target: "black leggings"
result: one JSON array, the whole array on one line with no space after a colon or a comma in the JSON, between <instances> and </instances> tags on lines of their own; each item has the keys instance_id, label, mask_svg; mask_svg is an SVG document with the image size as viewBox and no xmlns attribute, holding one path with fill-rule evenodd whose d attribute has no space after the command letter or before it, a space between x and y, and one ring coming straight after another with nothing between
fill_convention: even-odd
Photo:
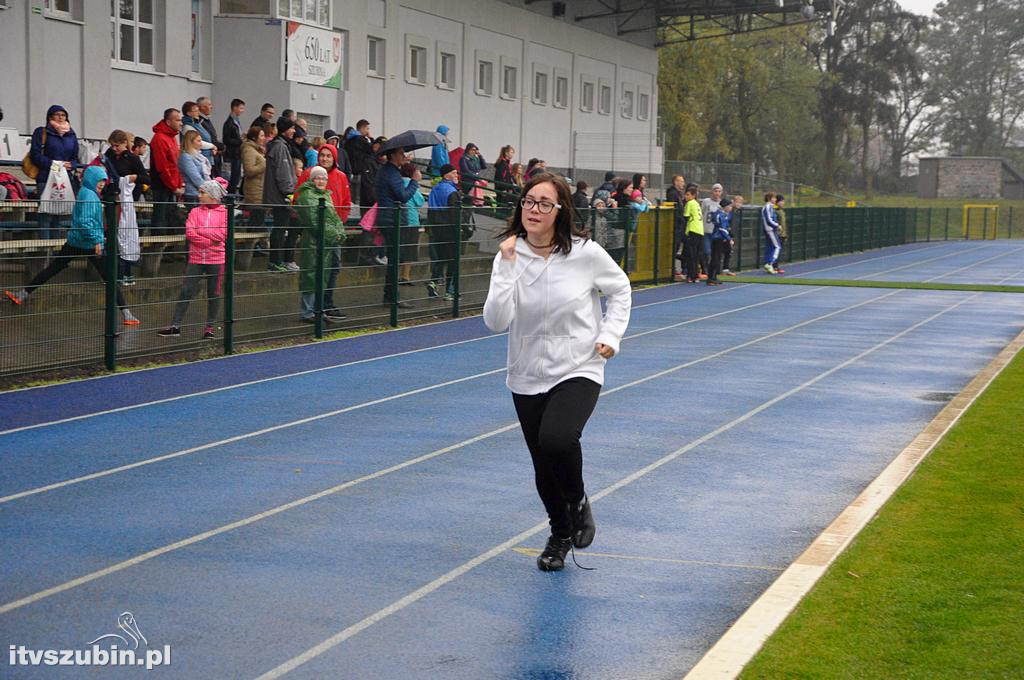
<instances>
[{"instance_id":1,"label":"black leggings","mask_svg":"<svg viewBox=\"0 0 1024 680\"><path fill-rule=\"evenodd\" d=\"M83 249L65 243L47 267L37 274L25 288L26 292L30 294L43 284L66 268L73 259L85 257L104 281L108 280L105 263L105 257L96 255L94 249ZM125 308L125 301L120 286L116 286L116 301L119 308Z\"/></svg>"},{"instance_id":2,"label":"black leggings","mask_svg":"<svg viewBox=\"0 0 1024 680\"><path fill-rule=\"evenodd\" d=\"M703 252L703 234L692 232L686 232L687 279L692 281L698 279L698 263L702 264L704 259Z\"/></svg>"},{"instance_id":3,"label":"black leggings","mask_svg":"<svg viewBox=\"0 0 1024 680\"><path fill-rule=\"evenodd\" d=\"M558 384L548 392L534 395L513 394L513 400L521 426L534 465L536 488L547 512L553 536L568 538L572 532L569 514L569 503L579 503L585 494L582 473L582 454L580 439L583 430L596 405L602 386L587 378L572 378Z\"/></svg>"},{"instance_id":4,"label":"black leggings","mask_svg":"<svg viewBox=\"0 0 1024 680\"><path fill-rule=\"evenodd\" d=\"M207 288L207 310L206 325L211 326L216 323L219 308L222 280L224 268L224 264L208 264L188 263L184 272L185 277L180 295L175 307L171 324L175 327L180 327L190 302L199 290L202 278L206 278Z\"/></svg>"}]
</instances>

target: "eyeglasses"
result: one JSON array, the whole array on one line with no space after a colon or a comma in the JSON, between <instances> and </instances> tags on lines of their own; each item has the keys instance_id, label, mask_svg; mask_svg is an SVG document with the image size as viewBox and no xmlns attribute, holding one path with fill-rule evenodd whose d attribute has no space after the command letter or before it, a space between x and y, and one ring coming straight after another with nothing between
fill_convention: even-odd
<instances>
[{"instance_id":1,"label":"eyeglasses","mask_svg":"<svg viewBox=\"0 0 1024 680\"><path fill-rule=\"evenodd\" d=\"M554 208L561 209L561 205L556 203L552 203L548 201L537 201L531 198L522 198L520 204L525 211L531 211L535 206L541 214L550 214Z\"/></svg>"}]
</instances>

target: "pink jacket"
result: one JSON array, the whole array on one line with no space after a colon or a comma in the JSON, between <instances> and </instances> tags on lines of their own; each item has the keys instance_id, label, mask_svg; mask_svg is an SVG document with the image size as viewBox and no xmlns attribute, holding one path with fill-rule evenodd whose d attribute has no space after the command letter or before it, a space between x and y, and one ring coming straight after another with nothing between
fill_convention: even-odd
<instances>
[{"instance_id":1,"label":"pink jacket","mask_svg":"<svg viewBox=\"0 0 1024 680\"><path fill-rule=\"evenodd\" d=\"M186 221L185 231L189 246L189 254L188 261L192 264L225 264L225 243L227 236L227 209L223 204L201 205L194 208L190 211Z\"/></svg>"}]
</instances>

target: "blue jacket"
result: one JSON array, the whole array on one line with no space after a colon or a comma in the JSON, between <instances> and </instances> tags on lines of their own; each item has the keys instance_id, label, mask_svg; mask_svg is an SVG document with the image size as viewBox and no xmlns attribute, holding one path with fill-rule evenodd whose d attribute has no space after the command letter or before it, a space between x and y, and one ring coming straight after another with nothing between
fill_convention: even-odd
<instances>
[{"instance_id":1,"label":"blue jacket","mask_svg":"<svg viewBox=\"0 0 1024 680\"><path fill-rule=\"evenodd\" d=\"M732 240L731 229L731 223L732 213L721 210L711 214L711 221L713 226L712 237L713 240Z\"/></svg>"},{"instance_id":2,"label":"blue jacket","mask_svg":"<svg viewBox=\"0 0 1024 680\"><path fill-rule=\"evenodd\" d=\"M450 163L449 153L445 144L435 144L432 148L431 162L428 171L435 176L440 174L440 168L444 165ZM443 136L447 135L449 131L449 127L442 124L437 127L436 131Z\"/></svg>"},{"instance_id":3,"label":"blue jacket","mask_svg":"<svg viewBox=\"0 0 1024 680\"><path fill-rule=\"evenodd\" d=\"M181 152L178 158L178 164L184 184L185 189L184 194L188 196L197 196L199 187L205 182L207 178L203 173L204 167L203 159L200 155Z\"/></svg>"},{"instance_id":4,"label":"blue jacket","mask_svg":"<svg viewBox=\"0 0 1024 680\"><path fill-rule=\"evenodd\" d=\"M30 160L38 169L36 184L39 193L45 187L51 164L54 160L71 163L71 171L77 170L79 166L78 160L79 146L76 134L72 129L62 136L50 126L49 118L57 112L68 112L60 105L49 106L45 125L35 129L32 135L30 150ZM45 128L46 134L45 146L43 142L43 134Z\"/></svg>"},{"instance_id":5,"label":"blue jacket","mask_svg":"<svg viewBox=\"0 0 1024 680\"><path fill-rule=\"evenodd\" d=\"M778 231L779 227L778 216L774 206L770 203L766 203L764 207L761 210L761 214L760 216L762 228L767 232L772 231Z\"/></svg>"},{"instance_id":6,"label":"blue jacket","mask_svg":"<svg viewBox=\"0 0 1024 680\"><path fill-rule=\"evenodd\" d=\"M318 164L318 150L311 147L307 149L304 155L304 168L311 168Z\"/></svg>"},{"instance_id":7,"label":"blue jacket","mask_svg":"<svg viewBox=\"0 0 1024 680\"><path fill-rule=\"evenodd\" d=\"M182 129L181 138L183 139L186 126L190 127L198 132L205 143L213 144L212 138L209 133L199 120L188 116L182 116L182 122L183 126ZM201 150L202 155L210 161L212 166L213 160L213 154L212 149L204 149Z\"/></svg>"},{"instance_id":8,"label":"blue jacket","mask_svg":"<svg viewBox=\"0 0 1024 680\"><path fill-rule=\"evenodd\" d=\"M92 250L96 244L104 242L103 208L95 187L99 181L107 179L106 170L101 166L88 166L84 172L82 186L77 195L71 218L71 227L68 233L67 243L72 246L83 249Z\"/></svg>"},{"instance_id":9,"label":"blue jacket","mask_svg":"<svg viewBox=\"0 0 1024 680\"><path fill-rule=\"evenodd\" d=\"M428 196L428 208L448 208L451 194L458 191L458 188L454 182L447 180L441 180L431 191Z\"/></svg>"},{"instance_id":10,"label":"blue jacket","mask_svg":"<svg viewBox=\"0 0 1024 680\"><path fill-rule=\"evenodd\" d=\"M413 194L418 192L418 186L415 182L407 184L399 169L389 162L384 164L377 173L376 184L378 213L377 224L384 226L394 226L394 207L403 205L412 198Z\"/></svg>"},{"instance_id":11,"label":"blue jacket","mask_svg":"<svg viewBox=\"0 0 1024 680\"><path fill-rule=\"evenodd\" d=\"M418 208L426 204L422 194L418 189L418 183L413 182L411 178L405 177L404 180L407 184L412 184L416 186L417 190L408 201L405 202L405 213L406 219L405 223L411 226L420 226L420 221Z\"/></svg>"}]
</instances>

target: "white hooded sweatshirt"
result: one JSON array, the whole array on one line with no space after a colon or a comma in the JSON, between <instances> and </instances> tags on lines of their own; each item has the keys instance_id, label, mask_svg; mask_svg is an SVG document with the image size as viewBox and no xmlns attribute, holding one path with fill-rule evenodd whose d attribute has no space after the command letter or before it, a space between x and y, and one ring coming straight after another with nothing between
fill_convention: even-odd
<instances>
[{"instance_id":1,"label":"white hooded sweatshirt","mask_svg":"<svg viewBox=\"0 0 1024 680\"><path fill-rule=\"evenodd\" d=\"M489 329L499 333L509 328L507 386L515 393L529 395L543 393L569 378L582 377L603 385L605 359L596 352L595 343L605 344L618 354L620 342L628 324L631 305L631 287L627 276L602 247L593 241L574 238L570 254L552 254L546 259L533 253L523 238L516 240L516 258L512 261L504 259L499 251L494 259L488 295L484 307L484 320ZM602 316L599 291L607 295L607 312Z\"/></svg>"}]
</instances>

